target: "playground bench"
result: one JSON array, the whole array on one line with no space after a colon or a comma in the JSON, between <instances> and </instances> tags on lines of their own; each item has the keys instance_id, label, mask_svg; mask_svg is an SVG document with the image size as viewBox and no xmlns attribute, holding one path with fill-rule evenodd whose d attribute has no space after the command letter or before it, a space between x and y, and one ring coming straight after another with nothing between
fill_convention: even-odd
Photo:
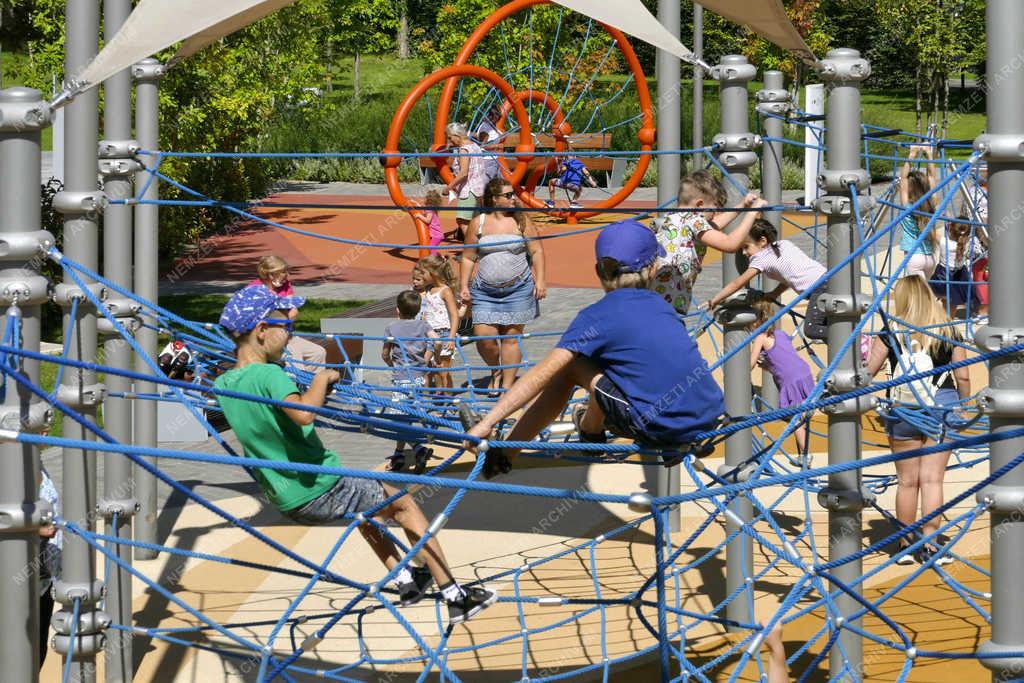
<instances>
[{"instance_id":1,"label":"playground bench","mask_svg":"<svg viewBox=\"0 0 1024 683\"><path fill-rule=\"evenodd\" d=\"M625 176L627 159L622 157L596 156L585 155L579 157L591 172L602 171L607 173L607 188L620 187ZM567 136L566 139L572 152L587 152L606 151L611 148L612 138L611 133L581 133ZM549 152L555 149L555 137L549 133L533 134L536 151ZM430 157L419 157L419 164L424 184L431 182L434 177L435 165ZM500 144L506 153L513 152L520 141L518 134L513 133L502 139ZM528 173L532 173L552 158L545 156L536 158L530 162Z\"/></svg>"}]
</instances>

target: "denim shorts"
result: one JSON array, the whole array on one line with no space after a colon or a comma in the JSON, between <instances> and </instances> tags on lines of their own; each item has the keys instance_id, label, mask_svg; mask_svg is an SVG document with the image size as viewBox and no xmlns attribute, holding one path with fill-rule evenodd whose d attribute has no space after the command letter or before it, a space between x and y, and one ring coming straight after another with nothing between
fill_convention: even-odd
<instances>
[{"instance_id":1,"label":"denim shorts","mask_svg":"<svg viewBox=\"0 0 1024 683\"><path fill-rule=\"evenodd\" d=\"M300 524L307 525L316 525L328 523L343 518L347 515L368 511L378 506L385 498L384 490L381 482L375 480L340 477L333 487L318 497L297 508L284 512L287 517Z\"/></svg>"},{"instance_id":2,"label":"denim shorts","mask_svg":"<svg viewBox=\"0 0 1024 683\"><path fill-rule=\"evenodd\" d=\"M907 421L897 417L884 417L887 435L894 441L904 441L931 438L928 434L923 433L914 425ZM945 388L935 390L935 406L939 407L955 405L959 400L958 392L954 389Z\"/></svg>"}]
</instances>

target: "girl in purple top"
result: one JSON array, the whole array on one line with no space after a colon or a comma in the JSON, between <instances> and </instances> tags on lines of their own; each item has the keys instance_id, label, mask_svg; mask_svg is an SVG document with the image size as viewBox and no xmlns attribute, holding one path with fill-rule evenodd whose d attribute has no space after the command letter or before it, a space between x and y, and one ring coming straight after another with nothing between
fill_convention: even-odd
<instances>
[{"instance_id":1,"label":"girl in purple top","mask_svg":"<svg viewBox=\"0 0 1024 683\"><path fill-rule=\"evenodd\" d=\"M785 408L802 403L809 395L815 384L809 365L799 356L794 348L791 336L781 329L768 328L753 340L751 350L751 364L752 370L759 365L770 372L779 391L779 408ZM748 329L752 331L766 322L773 316L773 304L768 301L759 301L753 305L757 318ZM807 446L807 428L804 420L794 432L800 454L805 454Z\"/></svg>"}]
</instances>

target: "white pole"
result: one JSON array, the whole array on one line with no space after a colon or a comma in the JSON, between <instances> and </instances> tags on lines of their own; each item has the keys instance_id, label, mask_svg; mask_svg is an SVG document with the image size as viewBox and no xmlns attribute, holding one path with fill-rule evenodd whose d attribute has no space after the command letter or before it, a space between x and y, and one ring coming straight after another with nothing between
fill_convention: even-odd
<instances>
[{"instance_id":1,"label":"white pole","mask_svg":"<svg viewBox=\"0 0 1024 683\"><path fill-rule=\"evenodd\" d=\"M805 129L805 156L804 167L805 173L803 205L810 205L818 195L818 186L817 179L822 167L821 163L823 139L815 128L823 128L822 121L811 121ZM825 93L823 84L812 84L805 87L805 97L804 114L813 115L819 116L824 114Z\"/></svg>"}]
</instances>

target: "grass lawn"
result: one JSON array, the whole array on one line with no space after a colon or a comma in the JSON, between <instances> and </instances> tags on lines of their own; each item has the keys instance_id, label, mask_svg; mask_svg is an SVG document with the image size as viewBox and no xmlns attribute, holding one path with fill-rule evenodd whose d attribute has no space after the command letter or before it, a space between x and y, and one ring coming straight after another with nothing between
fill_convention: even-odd
<instances>
[{"instance_id":1,"label":"grass lawn","mask_svg":"<svg viewBox=\"0 0 1024 683\"><path fill-rule=\"evenodd\" d=\"M400 60L392 55L363 55L361 59L361 72L360 83L361 97L370 98L377 96L404 96L426 73L426 65L419 59ZM354 57L340 57L330 69L334 90L329 97L338 100L350 99L353 91L354 75ZM326 96L326 82L324 88Z\"/></svg>"},{"instance_id":2,"label":"grass lawn","mask_svg":"<svg viewBox=\"0 0 1024 683\"><path fill-rule=\"evenodd\" d=\"M213 322L218 320L224 306L230 297L226 295L207 294L205 295L165 295L158 298L160 306L188 320L203 322ZM311 298L306 300L306 304L299 310L299 317L295 325L296 332L320 333L320 319L337 315L370 302L357 300L340 300Z\"/></svg>"}]
</instances>

